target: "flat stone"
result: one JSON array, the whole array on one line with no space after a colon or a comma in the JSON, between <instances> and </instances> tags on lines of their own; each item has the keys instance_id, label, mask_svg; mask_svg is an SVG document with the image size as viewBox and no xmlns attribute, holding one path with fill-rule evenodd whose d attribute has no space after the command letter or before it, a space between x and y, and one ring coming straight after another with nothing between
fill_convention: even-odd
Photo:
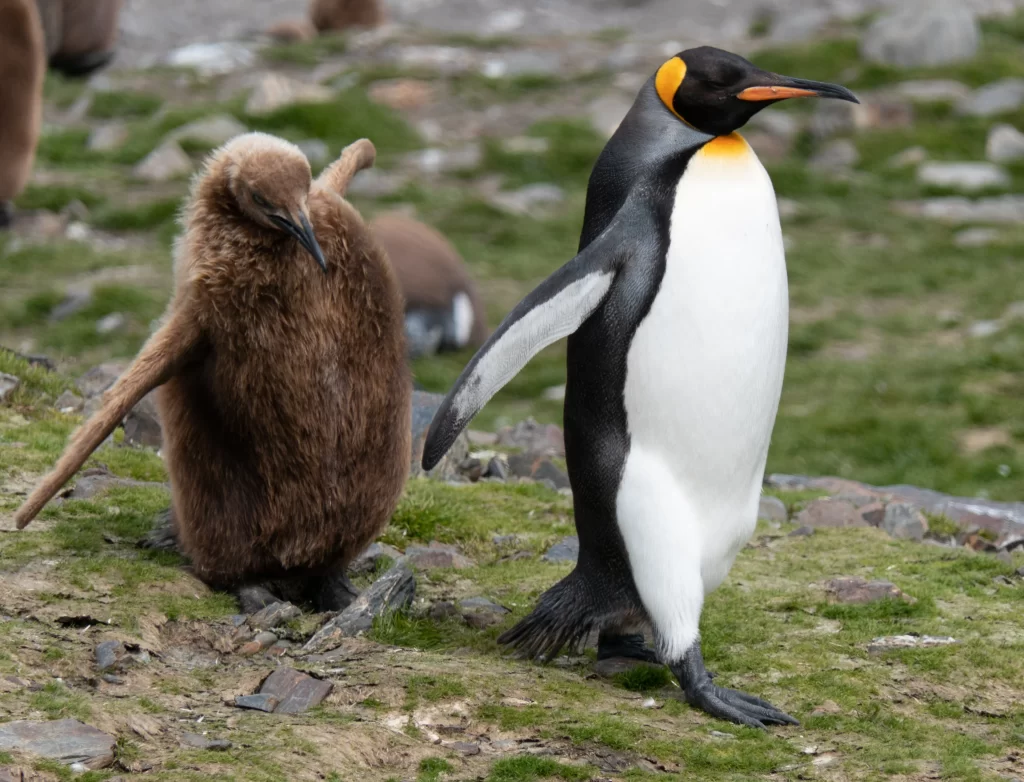
<instances>
[{"instance_id":1,"label":"flat stone","mask_svg":"<svg viewBox=\"0 0 1024 782\"><path fill-rule=\"evenodd\" d=\"M114 640L110 640L101 643L96 646L94 653L96 660L96 666L99 671L105 671L117 665L126 652L124 645L120 641Z\"/></svg>"},{"instance_id":2,"label":"flat stone","mask_svg":"<svg viewBox=\"0 0 1024 782\"><path fill-rule=\"evenodd\" d=\"M119 121L104 124L92 129L87 142L87 148L91 151L106 152L118 149L128 140L129 132L125 123Z\"/></svg>"},{"instance_id":3,"label":"flat stone","mask_svg":"<svg viewBox=\"0 0 1024 782\"><path fill-rule=\"evenodd\" d=\"M490 459L482 477L497 479L501 481L507 481L510 474L509 466L506 458L499 456L495 456Z\"/></svg>"},{"instance_id":4,"label":"flat stone","mask_svg":"<svg viewBox=\"0 0 1024 782\"><path fill-rule=\"evenodd\" d=\"M232 748L233 744L231 741L224 739L211 739L204 735L186 732L182 736L181 743L185 746L192 748L211 751L224 751Z\"/></svg>"},{"instance_id":5,"label":"flat stone","mask_svg":"<svg viewBox=\"0 0 1024 782\"><path fill-rule=\"evenodd\" d=\"M793 518L798 525L816 528L839 528L864 527L869 525L853 503L827 498L813 500Z\"/></svg>"},{"instance_id":6,"label":"flat stone","mask_svg":"<svg viewBox=\"0 0 1024 782\"><path fill-rule=\"evenodd\" d=\"M900 635L875 638L870 643L867 648L870 653L877 653L897 649L920 648L935 648L954 644L958 641L951 637L941 637L910 635Z\"/></svg>"},{"instance_id":7,"label":"flat stone","mask_svg":"<svg viewBox=\"0 0 1024 782\"><path fill-rule=\"evenodd\" d=\"M1003 325L1000 321L994 320L986 320L984 321L978 321L971 324L968 329L969 336L979 339L994 336L1003 330Z\"/></svg>"},{"instance_id":8,"label":"flat stone","mask_svg":"<svg viewBox=\"0 0 1024 782\"><path fill-rule=\"evenodd\" d=\"M1001 196L975 199L954 196L901 203L896 204L897 211L902 213L950 223L1008 223L1012 224L1024 222L1024 195L1005 195Z\"/></svg>"},{"instance_id":9,"label":"flat stone","mask_svg":"<svg viewBox=\"0 0 1024 782\"><path fill-rule=\"evenodd\" d=\"M897 169L906 168L912 166L918 166L927 160L927 152L924 147L919 146L915 146L906 149L893 156L887 161L887 165L891 168Z\"/></svg>"},{"instance_id":10,"label":"flat stone","mask_svg":"<svg viewBox=\"0 0 1024 782\"><path fill-rule=\"evenodd\" d=\"M829 603L862 604L870 603L885 599L901 600L905 602L916 602L889 581L879 580L868 581L859 577L840 577L829 580L825 585L825 589L829 597Z\"/></svg>"},{"instance_id":11,"label":"flat stone","mask_svg":"<svg viewBox=\"0 0 1024 782\"><path fill-rule=\"evenodd\" d=\"M815 139L823 140L836 136L862 131L886 129L906 129L914 123L914 105L907 100L889 95L874 93L861 96L860 103L852 103L844 101L824 101L817 105L809 123L809 130Z\"/></svg>"},{"instance_id":12,"label":"flat stone","mask_svg":"<svg viewBox=\"0 0 1024 782\"><path fill-rule=\"evenodd\" d=\"M356 196L371 198L378 198L393 195L402 189L409 181L408 176L397 172L388 172L373 168L369 168L358 172L351 181L347 193Z\"/></svg>"},{"instance_id":13,"label":"flat stone","mask_svg":"<svg viewBox=\"0 0 1024 782\"><path fill-rule=\"evenodd\" d=\"M195 43L173 50L166 58L166 63L172 67L187 68L192 69L204 76L223 75L251 67L254 63L256 56L250 47L234 42L220 42L218 43Z\"/></svg>"},{"instance_id":14,"label":"flat stone","mask_svg":"<svg viewBox=\"0 0 1024 782\"><path fill-rule=\"evenodd\" d=\"M0 372L0 403L5 401L21 386L21 380L16 376Z\"/></svg>"},{"instance_id":15,"label":"flat stone","mask_svg":"<svg viewBox=\"0 0 1024 782\"><path fill-rule=\"evenodd\" d=\"M398 47L395 53L395 59L400 67L412 69L420 67L427 68L449 75L466 72L474 67L476 62L475 53L466 48L449 46L412 45Z\"/></svg>"},{"instance_id":16,"label":"flat stone","mask_svg":"<svg viewBox=\"0 0 1024 782\"><path fill-rule=\"evenodd\" d=\"M72 489L63 491L60 496L65 499L90 499L112 488L132 488L139 487L166 488L165 484L154 482L146 482L115 476L102 467L87 469L79 473Z\"/></svg>"},{"instance_id":17,"label":"flat stone","mask_svg":"<svg viewBox=\"0 0 1024 782\"><path fill-rule=\"evenodd\" d=\"M475 563L467 557L454 545L432 541L426 546L415 545L407 547L405 558L410 564L419 569L459 568L466 568L473 567Z\"/></svg>"},{"instance_id":18,"label":"flat stone","mask_svg":"<svg viewBox=\"0 0 1024 782\"><path fill-rule=\"evenodd\" d=\"M427 614L429 618L435 621L441 621L459 616L459 612L454 603L450 601L436 601L431 606Z\"/></svg>"},{"instance_id":19,"label":"flat stone","mask_svg":"<svg viewBox=\"0 0 1024 782\"><path fill-rule=\"evenodd\" d=\"M276 669L262 684L259 693L277 700L277 705L273 708L274 713L295 714L304 712L320 703L333 689L332 682L318 679L296 670L283 666Z\"/></svg>"},{"instance_id":20,"label":"flat stone","mask_svg":"<svg viewBox=\"0 0 1024 782\"><path fill-rule=\"evenodd\" d=\"M860 55L869 62L907 68L918 67L931 67L968 60L975 56L980 42L980 28L973 10L959 0L919 0L915 2L906 1L879 16L863 34L860 43Z\"/></svg>"},{"instance_id":21,"label":"flat stone","mask_svg":"<svg viewBox=\"0 0 1024 782\"><path fill-rule=\"evenodd\" d=\"M996 187L1007 187L1010 183L1010 178L1005 170L995 164L986 162L927 162L920 166L917 173L917 179L922 184L971 192Z\"/></svg>"},{"instance_id":22,"label":"flat stone","mask_svg":"<svg viewBox=\"0 0 1024 782\"><path fill-rule=\"evenodd\" d=\"M483 597L475 597L458 601L458 608L467 624L476 629L484 629L501 623L510 612L510 610Z\"/></svg>"},{"instance_id":23,"label":"flat stone","mask_svg":"<svg viewBox=\"0 0 1024 782\"><path fill-rule=\"evenodd\" d=\"M810 536L814 534L816 530L812 527L806 526L801 526L789 533L789 537L797 537Z\"/></svg>"},{"instance_id":24,"label":"flat stone","mask_svg":"<svg viewBox=\"0 0 1024 782\"><path fill-rule=\"evenodd\" d=\"M525 154L540 155L545 154L550 148L550 141L543 137L518 136L501 140L501 149L510 154Z\"/></svg>"},{"instance_id":25,"label":"flat stone","mask_svg":"<svg viewBox=\"0 0 1024 782\"><path fill-rule=\"evenodd\" d=\"M360 575L374 572L378 569L379 563L387 559L396 562L402 557L402 553L397 549L386 544L374 542L349 565L349 573Z\"/></svg>"},{"instance_id":26,"label":"flat stone","mask_svg":"<svg viewBox=\"0 0 1024 782\"><path fill-rule=\"evenodd\" d=\"M312 166L320 166L325 164L329 161L330 155L330 149L326 143L319 139L307 139L295 143L305 156Z\"/></svg>"},{"instance_id":27,"label":"flat stone","mask_svg":"<svg viewBox=\"0 0 1024 782\"><path fill-rule=\"evenodd\" d=\"M58 410L65 413L76 413L81 411L84 405L84 399L71 391L64 391L57 399L53 406Z\"/></svg>"},{"instance_id":28,"label":"flat stone","mask_svg":"<svg viewBox=\"0 0 1024 782\"><path fill-rule=\"evenodd\" d=\"M62 719L54 721L16 721L0 724L0 751L19 752L36 755L65 764L81 763L88 769L96 770L108 767L113 763L115 738L93 727L74 719Z\"/></svg>"},{"instance_id":29,"label":"flat stone","mask_svg":"<svg viewBox=\"0 0 1024 782\"><path fill-rule=\"evenodd\" d=\"M285 107L298 104L323 103L332 101L335 97L333 91L321 85L304 83L277 73L268 73L263 76L250 94L245 106L245 113L252 116L265 116Z\"/></svg>"},{"instance_id":30,"label":"flat stone","mask_svg":"<svg viewBox=\"0 0 1024 782\"><path fill-rule=\"evenodd\" d=\"M248 623L251 627L263 630L272 629L300 616L302 611L290 602L275 602L262 609L248 618Z\"/></svg>"},{"instance_id":31,"label":"flat stone","mask_svg":"<svg viewBox=\"0 0 1024 782\"><path fill-rule=\"evenodd\" d=\"M994 126L990 129L986 144L986 158L995 163L1006 163L1024 159L1024 134L1012 125L1002 123Z\"/></svg>"},{"instance_id":32,"label":"flat stone","mask_svg":"<svg viewBox=\"0 0 1024 782\"><path fill-rule=\"evenodd\" d=\"M1001 234L998 230L990 228L982 228L970 228L956 233L953 238L954 245L958 247L970 248L983 247L993 243L999 240Z\"/></svg>"},{"instance_id":33,"label":"flat stone","mask_svg":"<svg viewBox=\"0 0 1024 782\"><path fill-rule=\"evenodd\" d=\"M193 121L174 130L168 136L169 140L180 141L186 139L213 148L219 147L234 137L248 132L248 127L233 116L226 114L217 114Z\"/></svg>"},{"instance_id":34,"label":"flat stone","mask_svg":"<svg viewBox=\"0 0 1024 782\"><path fill-rule=\"evenodd\" d=\"M568 476L548 459L535 453L512 454L508 459L509 473L521 478L527 478L537 481L551 480L554 489L569 488L570 484Z\"/></svg>"},{"instance_id":35,"label":"flat stone","mask_svg":"<svg viewBox=\"0 0 1024 782\"><path fill-rule=\"evenodd\" d=\"M176 141L168 141L161 144L142 160L133 170L133 174L136 178L155 183L165 182L184 177L192 173L193 169L193 163Z\"/></svg>"},{"instance_id":36,"label":"flat stone","mask_svg":"<svg viewBox=\"0 0 1024 782\"><path fill-rule=\"evenodd\" d=\"M929 529L927 519L917 507L908 503L891 503L886 506L882 527L891 536L899 539L922 540Z\"/></svg>"},{"instance_id":37,"label":"flat stone","mask_svg":"<svg viewBox=\"0 0 1024 782\"><path fill-rule=\"evenodd\" d=\"M831 20L832 15L829 11L819 8L811 8L784 12L777 14L771 28L769 36L772 43L779 44L791 44L811 40L825 28Z\"/></svg>"},{"instance_id":38,"label":"flat stone","mask_svg":"<svg viewBox=\"0 0 1024 782\"><path fill-rule=\"evenodd\" d=\"M542 556L542 560L553 563L570 562L576 562L579 555L579 539L575 536L567 536L557 543L550 547L546 553Z\"/></svg>"},{"instance_id":39,"label":"flat stone","mask_svg":"<svg viewBox=\"0 0 1024 782\"><path fill-rule=\"evenodd\" d=\"M511 214L524 215L538 215L552 206L563 202L565 198L565 191L556 185L547 183L534 183L512 191L495 193L488 197L489 203L501 210Z\"/></svg>"},{"instance_id":40,"label":"flat stone","mask_svg":"<svg viewBox=\"0 0 1024 782\"><path fill-rule=\"evenodd\" d=\"M479 143L474 142L453 149L431 148L411 153L404 160L412 167L424 174L434 175L472 170L478 168L483 161L483 150Z\"/></svg>"},{"instance_id":41,"label":"flat stone","mask_svg":"<svg viewBox=\"0 0 1024 782\"><path fill-rule=\"evenodd\" d=\"M934 79L930 80L910 80L898 83L892 88L896 93L913 101L925 103L938 102L956 102L967 98L971 92L968 86L959 81L942 79Z\"/></svg>"},{"instance_id":42,"label":"flat stone","mask_svg":"<svg viewBox=\"0 0 1024 782\"><path fill-rule=\"evenodd\" d=\"M99 396L111 387L127 366L119 362L105 362L94 367L82 375L75 383L86 399Z\"/></svg>"},{"instance_id":43,"label":"flat stone","mask_svg":"<svg viewBox=\"0 0 1024 782\"><path fill-rule=\"evenodd\" d=\"M618 94L603 96L593 101L588 108L588 113L591 125L598 134L605 138L610 138L632 106L633 102Z\"/></svg>"},{"instance_id":44,"label":"flat stone","mask_svg":"<svg viewBox=\"0 0 1024 782\"><path fill-rule=\"evenodd\" d=\"M788 511L785 504L778 498L770 496L761 496L759 503L758 518L770 521L784 522L788 520Z\"/></svg>"},{"instance_id":45,"label":"flat stone","mask_svg":"<svg viewBox=\"0 0 1024 782\"><path fill-rule=\"evenodd\" d=\"M129 413L125 418L123 423L125 443L130 445L160 449L162 445L162 431L155 399L155 393L151 392L144 397Z\"/></svg>"},{"instance_id":46,"label":"flat stone","mask_svg":"<svg viewBox=\"0 0 1024 782\"><path fill-rule=\"evenodd\" d=\"M847 139L840 139L827 143L814 153L808 163L811 168L821 171L841 171L851 168L859 162L860 158L859 152L853 142Z\"/></svg>"},{"instance_id":47,"label":"flat stone","mask_svg":"<svg viewBox=\"0 0 1024 782\"><path fill-rule=\"evenodd\" d=\"M470 447L468 435L463 431L435 467L428 473L424 473L421 462L425 438L430 424L444 396L421 391L412 391L412 459L410 477L426 476L437 479L447 480L458 476L458 467L469 455Z\"/></svg>"},{"instance_id":48,"label":"flat stone","mask_svg":"<svg viewBox=\"0 0 1024 782\"><path fill-rule=\"evenodd\" d=\"M546 456L565 456L564 432L555 424L541 424L532 418L528 418L514 425L502 428L497 434L497 446L519 448L525 451Z\"/></svg>"},{"instance_id":49,"label":"flat stone","mask_svg":"<svg viewBox=\"0 0 1024 782\"><path fill-rule=\"evenodd\" d=\"M114 332L122 328L127 321L125 316L122 313L116 312L107 315L96 321L95 328L97 333L101 335L106 335Z\"/></svg>"},{"instance_id":50,"label":"flat stone","mask_svg":"<svg viewBox=\"0 0 1024 782\"><path fill-rule=\"evenodd\" d=\"M958 112L966 115L986 117L1013 112L1020 108L1024 103L1024 79L1018 78L1006 78L986 85L976 90L958 103L957 108Z\"/></svg>"},{"instance_id":51,"label":"flat stone","mask_svg":"<svg viewBox=\"0 0 1024 782\"><path fill-rule=\"evenodd\" d=\"M273 712L280 702L278 698L270 694L258 693L257 694L236 696L234 700L234 705L241 708L264 711L265 712Z\"/></svg>"},{"instance_id":52,"label":"flat stone","mask_svg":"<svg viewBox=\"0 0 1024 782\"><path fill-rule=\"evenodd\" d=\"M398 111L412 111L424 107L434 99L435 93L433 85L429 82L417 79L401 78L377 81L371 84L367 92L369 98L376 103L387 106Z\"/></svg>"},{"instance_id":53,"label":"flat stone","mask_svg":"<svg viewBox=\"0 0 1024 782\"><path fill-rule=\"evenodd\" d=\"M445 746L465 756L473 756L481 754L481 749L479 744L470 742L463 742L453 742Z\"/></svg>"},{"instance_id":54,"label":"flat stone","mask_svg":"<svg viewBox=\"0 0 1024 782\"><path fill-rule=\"evenodd\" d=\"M562 70L562 58L559 53L551 51L542 51L527 49L522 49L504 53L498 56L487 57L481 64L480 71L487 78L495 79L529 75L545 75L560 74Z\"/></svg>"},{"instance_id":55,"label":"flat stone","mask_svg":"<svg viewBox=\"0 0 1024 782\"><path fill-rule=\"evenodd\" d=\"M404 609L411 604L415 591L415 576L403 559L398 561L389 570L366 589L343 611L323 625L305 645L302 650L307 653L319 653L336 648L345 637L353 637L370 630L376 617Z\"/></svg>"}]
</instances>

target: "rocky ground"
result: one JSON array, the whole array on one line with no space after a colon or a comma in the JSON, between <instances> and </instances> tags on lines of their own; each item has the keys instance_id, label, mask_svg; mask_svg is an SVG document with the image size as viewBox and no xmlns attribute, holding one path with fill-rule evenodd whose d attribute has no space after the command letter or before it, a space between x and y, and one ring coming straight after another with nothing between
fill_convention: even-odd
<instances>
[{"instance_id":1,"label":"rocky ground","mask_svg":"<svg viewBox=\"0 0 1024 782\"><path fill-rule=\"evenodd\" d=\"M378 32L270 47L255 34L268 23L302 13L294 2L231 4L130 1L122 57L87 83L48 80L45 135L14 233L0 239L0 343L39 360L0 355L0 779L418 779L645 779L1006 780L1024 777L1024 636L1019 619L1024 591L1024 434L1018 415L1024 368L1024 292L1018 283L1024 238L1024 18L997 0L946 5L938 16L865 15L883 3L694 3L574 4L393 3L393 25ZM545 350L484 412L434 475L413 477L391 525L359 567L360 603L336 618L286 607L244 618L230 599L205 590L176 555L137 547L167 502L158 423L142 403L61 500L23 533L11 531L11 513L142 341L167 300L175 212L202 154L243 129L266 129L300 142L318 168L359 135L378 145L378 166L355 179L351 199L367 216L384 209L408 209L450 236L482 284L493 326L529 288L574 253L589 167L642 82L668 53L707 38L735 43L764 67L853 87L863 105L801 104L766 111L745 133L765 161L780 193L793 304L789 363L758 532L725 585L710 598L702 629L709 666L731 684L765 696L801 719L802 727L759 733L712 721L686 708L665 671L593 664L592 651L541 667L503 658L494 640L570 567L576 552L559 429L565 347ZM416 380L431 391L445 391L469 354L416 361ZM437 398L422 393L413 414L420 432Z\"/></svg>"}]
</instances>

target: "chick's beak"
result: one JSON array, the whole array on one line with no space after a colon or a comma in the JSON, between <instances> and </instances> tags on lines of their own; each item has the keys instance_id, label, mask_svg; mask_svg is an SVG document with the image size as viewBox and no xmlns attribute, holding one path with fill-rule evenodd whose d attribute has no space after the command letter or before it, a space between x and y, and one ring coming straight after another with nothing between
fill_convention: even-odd
<instances>
[{"instance_id":1,"label":"chick's beak","mask_svg":"<svg viewBox=\"0 0 1024 782\"><path fill-rule=\"evenodd\" d=\"M830 98L859 103L855 95L848 89L839 85L782 76L765 72L757 79L755 84L740 91L736 97L742 100L755 102L764 101L776 101L790 98L809 97Z\"/></svg>"},{"instance_id":2,"label":"chick's beak","mask_svg":"<svg viewBox=\"0 0 1024 782\"><path fill-rule=\"evenodd\" d=\"M298 226L294 220L282 217L274 217L275 221L285 230L299 241L302 247L308 251L316 261L325 274L328 270L324 256L315 236L314 230L304 212L299 212Z\"/></svg>"}]
</instances>

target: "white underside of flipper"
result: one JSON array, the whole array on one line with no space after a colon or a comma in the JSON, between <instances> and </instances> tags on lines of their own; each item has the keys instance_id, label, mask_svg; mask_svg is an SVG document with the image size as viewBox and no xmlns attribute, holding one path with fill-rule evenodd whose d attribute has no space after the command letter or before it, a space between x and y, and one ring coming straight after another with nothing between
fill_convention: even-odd
<instances>
[{"instance_id":1,"label":"white underside of flipper","mask_svg":"<svg viewBox=\"0 0 1024 782\"><path fill-rule=\"evenodd\" d=\"M665 274L651 310L636 331L628 353L624 399L631 442L617 497L617 517L639 596L653 624L662 658L677 661L696 639L704 596L719 585L754 530L767 452L782 387L788 332L788 287L775 193L767 173L745 142L739 148L734 140L726 153L715 152L714 144L695 154L677 188Z\"/></svg>"}]
</instances>

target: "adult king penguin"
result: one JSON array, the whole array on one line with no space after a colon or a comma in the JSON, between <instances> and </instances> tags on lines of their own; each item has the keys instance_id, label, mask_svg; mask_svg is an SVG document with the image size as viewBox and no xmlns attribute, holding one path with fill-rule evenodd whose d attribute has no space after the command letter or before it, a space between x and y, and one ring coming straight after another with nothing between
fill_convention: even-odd
<instances>
[{"instance_id":1,"label":"adult king penguin","mask_svg":"<svg viewBox=\"0 0 1024 782\"><path fill-rule=\"evenodd\" d=\"M581 551L575 571L543 594L530 615L498 639L526 656L549 659L565 645L576 646L592 629L600 629L599 653L647 655L635 632L651 626L658 658L670 667L690 704L720 718L753 727L797 722L762 699L716 685L702 660L698 625L705 596L720 584L755 527L768 446L780 398L788 338L788 288L782 238L774 189L764 167L738 131L759 110L784 99L817 96L858 102L845 87L767 73L736 54L701 46L673 56L648 80L597 161L590 178L579 252L516 306L468 364L437 412L424 445L423 466L431 469L474 415L539 350L561 338L569 336L564 420L566 455Z\"/></svg>"}]
</instances>

